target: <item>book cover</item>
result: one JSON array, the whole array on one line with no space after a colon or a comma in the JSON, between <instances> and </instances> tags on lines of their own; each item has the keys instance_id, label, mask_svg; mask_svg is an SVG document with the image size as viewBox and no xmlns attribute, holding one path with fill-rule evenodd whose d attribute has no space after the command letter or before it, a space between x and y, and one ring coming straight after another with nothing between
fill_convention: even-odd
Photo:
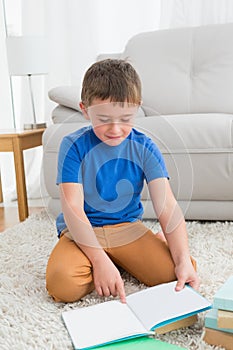
<instances>
[{"instance_id":1,"label":"book cover","mask_svg":"<svg viewBox=\"0 0 233 350\"><path fill-rule=\"evenodd\" d=\"M217 330L223 331L228 333L232 333L233 335L233 329L224 328L220 328L218 325L218 310L216 309L212 309L208 311L205 316L205 327L206 327Z\"/></svg>"},{"instance_id":2,"label":"book cover","mask_svg":"<svg viewBox=\"0 0 233 350\"><path fill-rule=\"evenodd\" d=\"M218 310L218 327L223 328L228 328L233 330L233 312L229 311L222 310Z\"/></svg>"},{"instance_id":3,"label":"book cover","mask_svg":"<svg viewBox=\"0 0 233 350\"><path fill-rule=\"evenodd\" d=\"M233 276L231 276L222 286L216 293L214 296L214 298L213 307L216 309L220 309L229 311L233 311Z\"/></svg>"},{"instance_id":4,"label":"book cover","mask_svg":"<svg viewBox=\"0 0 233 350\"><path fill-rule=\"evenodd\" d=\"M98 350L116 350L120 349L125 350L180 350L185 349L185 348L165 342L157 339L145 337L140 338L127 340L123 342L118 342L108 345L98 347Z\"/></svg>"},{"instance_id":5,"label":"book cover","mask_svg":"<svg viewBox=\"0 0 233 350\"><path fill-rule=\"evenodd\" d=\"M176 280L174 282L163 284L153 287L148 288L132 294L126 297L127 303L123 304L118 300L113 300L90 306L73 310L63 312L62 317L72 340L75 349L86 349L125 340L154 334L154 330L174 322L193 315L211 308L211 303L189 286L178 292L175 291Z\"/></svg>"},{"instance_id":6,"label":"book cover","mask_svg":"<svg viewBox=\"0 0 233 350\"><path fill-rule=\"evenodd\" d=\"M226 349L227 350L233 350L233 334L228 333L213 329L209 328L205 328L205 332L203 340L210 345L213 345L220 346Z\"/></svg>"},{"instance_id":7,"label":"book cover","mask_svg":"<svg viewBox=\"0 0 233 350\"><path fill-rule=\"evenodd\" d=\"M188 327L196 323L198 319L197 315L193 315L176 321L160 327L156 328L155 331L156 334L164 334L169 332L175 330L182 328Z\"/></svg>"}]
</instances>

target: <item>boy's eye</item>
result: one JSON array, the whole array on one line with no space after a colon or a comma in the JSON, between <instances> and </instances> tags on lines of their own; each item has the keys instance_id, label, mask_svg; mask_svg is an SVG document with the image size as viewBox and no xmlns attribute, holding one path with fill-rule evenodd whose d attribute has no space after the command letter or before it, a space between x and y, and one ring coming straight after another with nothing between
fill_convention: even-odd
<instances>
[{"instance_id":1,"label":"boy's eye","mask_svg":"<svg viewBox=\"0 0 233 350\"><path fill-rule=\"evenodd\" d=\"M104 118L99 118L99 121L103 123L110 123L111 122L110 119Z\"/></svg>"},{"instance_id":2,"label":"boy's eye","mask_svg":"<svg viewBox=\"0 0 233 350\"><path fill-rule=\"evenodd\" d=\"M133 117L130 114L129 116L121 117L115 119L113 118L103 117L99 117L98 120L101 124L102 123L109 124L114 122L119 123L127 123L131 122L131 121Z\"/></svg>"},{"instance_id":3,"label":"boy's eye","mask_svg":"<svg viewBox=\"0 0 233 350\"><path fill-rule=\"evenodd\" d=\"M126 117L128 118L122 118L121 121L125 123L130 122L132 118L130 117Z\"/></svg>"}]
</instances>

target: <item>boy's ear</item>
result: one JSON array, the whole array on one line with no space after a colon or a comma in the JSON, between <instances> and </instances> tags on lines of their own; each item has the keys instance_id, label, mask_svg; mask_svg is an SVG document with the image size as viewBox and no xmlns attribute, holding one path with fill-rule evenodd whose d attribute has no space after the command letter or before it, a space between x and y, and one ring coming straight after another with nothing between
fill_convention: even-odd
<instances>
[{"instance_id":1,"label":"boy's ear","mask_svg":"<svg viewBox=\"0 0 233 350\"><path fill-rule=\"evenodd\" d=\"M84 119L90 120L89 116L88 115L87 110L84 104L82 103L84 102L80 102L79 105L80 108L82 112L84 117L86 118Z\"/></svg>"}]
</instances>

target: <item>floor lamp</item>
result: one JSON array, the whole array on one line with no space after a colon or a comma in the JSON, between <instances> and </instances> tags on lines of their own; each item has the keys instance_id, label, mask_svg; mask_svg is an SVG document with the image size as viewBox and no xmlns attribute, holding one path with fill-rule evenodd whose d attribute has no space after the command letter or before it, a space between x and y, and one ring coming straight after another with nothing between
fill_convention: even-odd
<instances>
[{"instance_id":1,"label":"floor lamp","mask_svg":"<svg viewBox=\"0 0 233 350\"><path fill-rule=\"evenodd\" d=\"M48 50L46 41L44 37L34 36L8 36L6 39L6 44L7 56L9 72L10 76L27 76L29 85L30 97L33 115L33 123L24 124L24 129L33 129L42 128L46 127L46 123L37 123L36 117L35 104L35 100L32 87L32 76L37 75L44 75L48 73L48 63L47 54Z\"/></svg>"}]
</instances>

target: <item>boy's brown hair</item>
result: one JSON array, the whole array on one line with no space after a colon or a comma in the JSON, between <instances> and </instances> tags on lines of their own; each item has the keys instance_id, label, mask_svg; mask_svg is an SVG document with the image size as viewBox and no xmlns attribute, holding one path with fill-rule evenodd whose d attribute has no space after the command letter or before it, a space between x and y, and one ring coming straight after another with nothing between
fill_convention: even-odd
<instances>
[{"instance_id":1,"label":"boy's brown hair","mask_svg":"<svg viewBox=\"0 0 233 350\"><path fill-rule=\"evenodd\" d=\"M103 100L110 98L110 101L115 102L126 102L140 105L141 101L141 82L137 73L130 63L124 60L118 59L107 59L94 63L86 72L83 80L81 96L82 102L86 107L91 105L92 101L96 98Z\"/></svg>"}]
</instances>

